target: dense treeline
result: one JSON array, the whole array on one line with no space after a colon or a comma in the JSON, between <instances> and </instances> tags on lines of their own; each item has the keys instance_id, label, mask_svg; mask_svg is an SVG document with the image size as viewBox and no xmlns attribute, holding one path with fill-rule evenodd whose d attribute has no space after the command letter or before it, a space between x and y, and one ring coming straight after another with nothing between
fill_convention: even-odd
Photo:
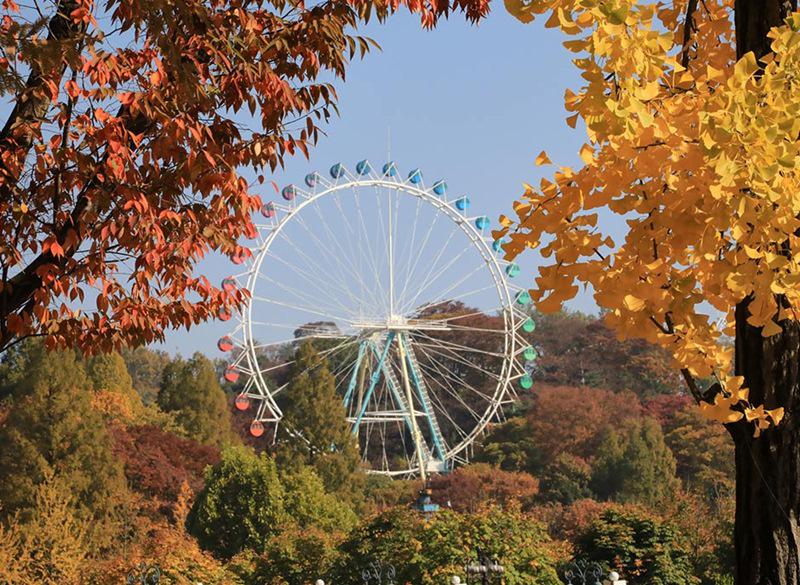
<instances>
[{"instance_id":1,"label":"dense treeline","mask_svg":"<svg viewBox=\"0 0 800 585\"><path fill-rule=\"evenodd\" d=\"M649 347L617 341L596 319L575 313L538 317L534 342L541 356L533 389L524 394L507 420L492 426L476 448L475 462L432 481L433 495L443 509L428 520L409 508L421 486L416 481L390 480L361 473L330 373L311 343L299 343L288 389L294 406L285 413L308 440L300 443L278 433L278 443L252 440L241 414L232 409L233 391L219 382L221 366L198 354L186 359L143 348L87 358L70 351L48 353L37 341L18 345L0 363L0 583L123 583L125 573L140 560L160 565L164 583L305 584L320 576L330 583L358 583L367 557L394 563L401 583L443 583L478 546L499 557L506 567L506 583L556 583L559 566L575 556L592 558L617 568L635 584L718 585L731 582L732 452L720 429L702 419L679 388L665 356Z\"/></svg>"}]
</instances>

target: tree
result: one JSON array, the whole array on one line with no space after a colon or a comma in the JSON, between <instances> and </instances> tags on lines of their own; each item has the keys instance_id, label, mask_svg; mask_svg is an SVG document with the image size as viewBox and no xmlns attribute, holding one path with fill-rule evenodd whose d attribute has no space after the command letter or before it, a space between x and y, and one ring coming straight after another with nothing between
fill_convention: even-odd
<instances>
[{"instance_id":1,"label":"tree","mask_svg":"<svg viewBox=\"0 0 800 585\"><path fill-rule=\"evenodd\" d=\"M375 43L346 32L373 17L383 20L402 3L334 1L288 9L284 1L250 3L167 0L148 6L123 0L102 5L86 0L57 0L47 15L11 2L4 4L0 43L6 55L0 63L0 92L15 104L0 131L0 352L22 336L46 335L48 347L75 345L92 352L160 340L168 327L189 327L246 298L240 290L228 293L193 272L197 261L212 249L239 261L246 253L238 241L256 235L251 213L259 211L263 201L243 175L243 169L277 168L286 154L306 153L319 134L318 125L336 110L336 89L319 78L343 78L349 61L357 54L365 54ZM452 3L403 2L430 27L453 10L462 10L474 22L489 11L486 0L458 0ZM78 307L90 298L96 306L91 310Z\"/></svg>"},{"instance_id":2,"label":"tree","mask_svg":"<svg viewBox=\"0 0 800 585\"><path fill-rule=\"evenodd\" d=\"M244 447L229 447L223 450L221 461L207 471L204 489L199 493L187 519L187 530L198 539L200 546L221 558L229 558L246 548L261 551L269 539L280 531L281 527L288 519L284 505L284 489L280 481L274 461L263 454L255 455Z\"/></svg>"},{"instance_id":3,"label":"tree","mask_svg":"<svg viewBox=\"0 0 800 585\"><path fill-rule=\"evenodd\" d=\"M337 547L343 539L343 533L336 531L332 532L313 526L302 528L291 526L269 541L263 554L257 556L252 568L246 575L246 582L261 585L307 585L311 576L328 575L340 555Z\"/></svg>"},{"instance_id":4,"label":"tree","mask_svg":"<svg viewBox=\"0 0 800 585\"><path fill-rule=\"evenodd\" d=\"M665 441L676 458L676 474L688 489L694 489L712 500L734 492L734 449L724 429L703 417L696 408L686 408L677 412L665 436Z\"/></svg>"},{"instance_id":5,"label":"tree","mask_svg":"<svg viewBox=\"0 0 800 585\"><path fill-rule=\"evenodd\" d=\"M650 516L630 510L611 510L602 513L576 541L576 557L589 559L614 568L627 578L643 585L695 585L700 582L692 573L691 559L679 533L674 526Z\"/></svg>"},{"instance_id":6,"label":"tree","mask_svg":"<svg viewBox=\"0 0 800 585\"><path fill-rule=\"evenodd\" d=\"M289 382L282 398L284 416L279 430L281 442L279 453L282 460L292 464L306 463L314 466L330 490L337 490L345 485L349 476L356 470L358 463L358 452L346 420L346 413L340 397L336 392L335 380L328 368L326 360L320 356L310 341L301 342L296 352Z\"/></svg>"},{"instance_id":7,"label":"tree","mask_svg":"<svg viewBox=\"0 0 800 585\"><path fill-rule=\"evenodd\" d=\"M100 354L88 359L86 365L87 375L95 394L93 402L98 409L113 418L131 421L134 417L143 415L144 410L141 398L133 389L132 380L122 357L116 351L104 354Z\"/></svg>"},{"instance_id":8,"label":"tree","mask_svg":"<svg viewBox=\"0 0 800 585\"><path fill-rule=\"evenodd\" d=\"M651 419L644 419L627 425L624 429L609 428L599 448L594 465L591 484L594 491L600 496L622 502L633 502L645 504L654 508L664 504L675 492L678 483L675 474L675 459L664 441L663 433L657 422Z\"/></svg>"},{"instance_id":9,"label":"tree","mask_svg":"<svg viewBox=\"0 0 800 585\"><path fill-rule=\"evenodd\" d=\"M537 362L537 379L549 386L587 386L609 389L615 391L631 391L642 397L674 392L681 382L672 365L670 355L662 349L638 339L620 340L608 326L599 318L577 312L562 311L554 314L544 314L534 311L533 316L537 328L529 336L534 345L541 348L540 356Z\"/></svg>"},{"instance_id":10,"label":"tree","mask_svg":"<svg viewBox=\"0 0 800 585\"><path fill-rule=\"evenodd\" d=\"M603 431L610 425L622 424L626 421L640 417L641 408L636 396L630 393L615 393L608 390L584 387L543 387L536 389L535 397L527 413L529 424L531 442L536 445L541 455L541 465L546 466L560 454L566 452L588 460L592 459L602 438Z\"/></svg>"},{"instance_id":11,"label":"tree","mask_svg":"<svg viewBox=\"0 0 800 585\"><path fill-rule=\"evenodd\" d=\"M81 518L91 523L93 543L98 546L108 545L116 533L120 520L124 517L128 491L121 464L116 460L110 446L111 442L101 415L91 407L92 391L83 367L73 350L48 353L42 343L29 343L25 348L24 365L11 397L11 409L5 424L0 427L0 497L5 515L19 512L23 522L34 513L36 488L50 476L58 477L60 486L73 496Z\"/></svg>"},{"instance_id":12,"label":"tree","mask_svg":"<svg viewBox=\"0 0 800 585\"><path fill-rule=\"evenodd\" d=\"M114 437L114 452L122 463L131 489L159 505L171 507L178 501L183 484L186 484L193 493L197 493L203 486L205 468L219 462L220 450L216 446L204 445L190 439L185 439L151 425L127 427L116 430Z\"/></svg>"},{"instance_id":13,"label":"tree","mask_svg":"<svg viewBox=\"0 0 800 585\"><path fill-rule=\"evenodd\" d=\"M206 444L220 446L231 440L233 436L230 425L230 417L227 399L219 384L213 365L206 357L198 352L188 361L177 358L164 369L162 381L157 400L159 407L166 412L174 412L178 422L194 440Z\"/></svg>"},{"instance_id":14,"label":"tree","mask_svg":"<svg viewBox=\"0 0 800 585\"><path fill-rule=\"evenodd\" d=\"M207 470L205 484L194 503L187 519L187 528L198 540L201 546L221 558L228 559L244 550L251 550L257 554L264 553L269 540L292 527L300 529L317 529L329 532L345 531L356 524L355 513L336 496L326 492L321 480L311 468L307 467L280 474L274 460L263 453L256 455L248 447L238 446L224 449L219 463Z\"/></svg>"},{"instance_id":15,"label":"tree","mask_svg":"<svg viewBox=\"0 0 800 585\"><path fill-rule=\"evenodd\" d=\"M588 462L580 457L567 452L559 454L543 469L541 479L541 495L543 500L559 502L563 504L570 504L578 500L591 497L593 495L590 487L592 475L592 469Z\"/></svg>"},{"instance_id":16,"label":"tree","mask_svg":"<svg viewBox=\"0 0 800 585\"><path fill-rule=\"evenodd\" d=\"M485 436L481 439L474 458L475 462L483 462L490 463L506 471L528 471L536 468L540 457L538 446L532 437L527 419L523 417L513 417L504 422L491 426Z\"/></svg>"},{"instance_id":17,"label":"tree","mask_svg":"<svg viewBox=\"0 0 800 585\"><path fill-rule=\"evenodd\" d=\"M49 472L42 482L37 485L31 495L35 503L28 518L22 523L17 515L12 517L7 528L0 523L0 557L3 561L0 565L0 583L34 583L46 585L77 585L83 582L86 561L91 555L89 520L77 518L69 483L65 483Z\"/></svg>"},{"instance_id":18,"label":"tree","mask_svg":"<svg viewBox=\"0 0 800 585\"><path fill-rule=\"evenodd\" d=\"M326 493L324 483L311 467L305 466L292 473L284 474L281 479L284 487L284 504L286 512L294 523L300 528L316 528L327 532L346 531L354 527L357 521L355 514L337 495Z\"/></svg>"},{"instance_id":19,"label":"tree","mask_svg":"<svg viewBox=\"0 0 800 585\"><path fill-rule=\"evenodd\" d=\"M160 387L163 371L172 360L166 352L152 350L146 347L140 346L134 349L124 348L120 352L124 360L134 388L141 396L146 405L155 401Z\"/></svg>"},{"instance_id":20,"label":"tree","mask_svg":"<svg viewBox=\"0 0 800 585\"><path fill-rule=\"evenodd\" d=\"M800 244L797 196L800 185L800 115L798 68L800 24L796 0L684 0L670 4L624 0L598 4L567 0L528 3L509 0L508 8L523 22L550 11L549 23L570 36L566 48L581 55L575 62L586 82L578 91L565 94L570 124L584 123L590 142L581 148L582 169L561 169L537 188L530 185L494 237L505 238L506 259L538 245L549 263L541 267L532 296L541 312L556 311L584 285L591 288L609 326L622 337L641 337L672 352L690 391L706 415L725 424L735 444L737 496L735 535L738 585L800 582L800 542L796 519L800 513L800 370L795 366L800 345L798 266L794 259ZM597 225L600 209L625 218L624 239L614 241ZM722 327L709 314L708 306L725 316ZM734 336L735 347L728 346L725 335ZM712 377L710 387L697 380ZM550 162L543 152L536 162Z\"/></svg>"},{"instance_id":21,"label":"tree","mask_svg":"<svg viewBox=\"0 0 800 585\"><path fill-rule=\"evenodd\" d=\"M489 509L478 514L462 514L442 509L427 521L418 514L411 514L407 508L395 508L372 518L353 531L340 547L341 555L332 573L332 581L346 585L354 585L360 582L361 568L367 568L369 559L376 559L386 563L391 562L397 569L397 582L424 585L433 585L463 571L464 560L474 556L476 546L491 556L502 560L504 567L504 584L513 585L535 583L543 585L556 585L560 583L553 566L554 560L549 549L550 542L542 526L530 517L516 510Z\"/></svg>"},{"instance_id":22,"label":"tree","mask_svg":"<svg viewBox=\"0 0 800 585\"><path fill-rule=\"evenodd\" d=\"M518 507L530 504L539 491L539 481L528 473L503 471L485 463L475 463L458 469L451 473L433 477L431 483L434 499L444 505L460 512L476 512L488 506L501 507Z\"/></svg>"}]
</instances>

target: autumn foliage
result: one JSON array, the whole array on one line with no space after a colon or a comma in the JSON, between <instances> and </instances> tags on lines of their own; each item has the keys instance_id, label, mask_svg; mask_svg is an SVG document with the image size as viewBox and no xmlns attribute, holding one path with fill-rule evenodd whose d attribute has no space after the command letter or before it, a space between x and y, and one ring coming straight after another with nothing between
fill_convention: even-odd
<instances>
[{"instance_id":1,"label":"autumn foliage","mask_svg":"<svg viewBox=\"0 0 800 585\"><path fill-rule=\"evenodd\" d=\"M90 0L58 0L46 16L10 1L4 2L0 24L0 92L16 103L0 132L0 350L26 335L45 335L49 346L78 346L90 352L162 339L164 328L194 325L244 301L243 290L225 291L193 271L198 260L213 250L239 264L248 253L239 240L256 236L251 214L259 212L265 192L263 171L277 168L288 154L306 153L319 134L318 124L331 116L336 106L336 88L319 78L344 77L348 62L375 44L351 32L371 16L384 19L402 5L419 14L424 26L458 9L474 22L489 11L486 0L458 0L454 2L334 0L307 5L286 1L160 0L145 3L126 0L97 4Z\"/></svg>"},{"instance_id":2,"label":"autumn foliage","mask_svg":"<svg viewBox=\"0 0 800 585\"><path fill-rule=\"evenodd\" d=\"M504 249L509 260L528 248L538 248L547 260L531 293L540 311L553 311L575 296L581 283L591 286L609 324L623 335L643 338L667 348L679 363L696 399L704 401L703 412L716 420L731 422L745 418L753 423L757 433L782 419L781 405L752 403L741 377L732 376L732 348L722 336L734 334L736 305L749 298L747 322L769 337L782 331L778 323L797 319L799 270L794 256L799 245L797 192L800 185L800 123L797 110L800 14L770 33L774 54L766 56L761 67L752 52L736 58L731 1L653 3L624 0L611 3L588 3L570 0L525 3L507 0L507 8L523 22L549 12L548 26L557 27L570 38L563 44L573 52L585 83L577 92L567 91L565 101L571 127L582 121L589 139L579 152L584 166L577 170L563 167L536 187L529 185L495 237L507 237ZM600 208L625 217L627 228L622 241L616 241L597 224ZM712 376L718 384L707 391L695 380ZM719 327L704 302L725 317ZM551 162L543 152L536 163Z\"/></svg>"}]
</instances>

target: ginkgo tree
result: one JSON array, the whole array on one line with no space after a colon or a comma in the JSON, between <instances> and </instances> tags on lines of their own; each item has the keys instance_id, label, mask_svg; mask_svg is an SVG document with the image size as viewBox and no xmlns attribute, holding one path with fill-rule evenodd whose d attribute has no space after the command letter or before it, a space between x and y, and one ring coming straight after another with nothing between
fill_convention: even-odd
<instances>
[{"instance_id":1,"label":"ginkgo tree","mask_svg":"<svg viewBox=\"0 0 800 585\"><path fill-rule=\"evenodd\" d=\"M589 137L579 153L584 165L576 170L561 166L537 186L528 185L494 237L502 238L508 259L535 248L545 259L531 293L540 311L554 311L577 294L581 284L592 291L608 322L621 336L644 338L671 351L691 392L706 415L725 424L735 444L737 495L735 534L737 585L788 585L800 582L800 129L800 18L795 0L677 0L670 2L615 0L506 0L507 9L524 23L546 14L548 26L561 29L584 82L578 90L566 92L567 123L574 128L581 121ZM623 218L627 229L616 239L603 229L601 215L611 213ZM545 152L536 164L552 164Z\"/></svg>"},{"instance_id":2,"label":"ginkgo tree","mask_svg":"<svg viewBox=\"0 0 800 585\"><path fill-rule=\"evenodd\" d=\"M243 301L243 290L225 291L194 271L198 260L213 250L240 264L247 252L240 242L257 234L251 216L263 207L265 173L282 164L283 156L306 152L319 136L319 126L336 110L336 92L329 79L343 78L349 61L375 44L353 32L371 17L383 19L403 5L430 27L453 11L462 11L473 23L488 11L488 0L326 0L306 3L301 0L84 0L35 0L25 5L3 0L0 22L0 95L12 105L0 130L0 352L27 336L43 336L48 346L77 346L89 352L159 340L166 328L191 325L219 314L223 316ZM245 169L255 169L257 179L245 180Z\"/></svg>"}]
</instances>

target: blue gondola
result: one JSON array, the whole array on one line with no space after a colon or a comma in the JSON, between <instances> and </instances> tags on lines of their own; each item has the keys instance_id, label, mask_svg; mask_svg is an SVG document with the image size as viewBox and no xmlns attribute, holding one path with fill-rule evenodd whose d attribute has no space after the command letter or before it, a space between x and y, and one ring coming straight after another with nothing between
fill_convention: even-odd
<instances>
[{"instance_id":1,"label":"blue gondola","mask_svg":"<svg viewBox=\"0 0 800 585\"><path fill-rule=\"evenodd\" d=\"M470 205L470 201L468 197L464 196L456 200L455 204L457 209L461 211L465 211L469 206Z\"/></svg>"},{"instance_id":2,"label":"blue gondola","mask_svg":"<svg viewBox=\"0 0 800 585\"><path fill-rule=\"evenodd\" d=\"M490 224L490 219L486 216L483 216L476 218L475 223L476 227L481 230L484 230L488 228Z\"/></svg>"},{"instance_id":3,"label":"blue gondola","mask_svg":"<svg viewBox=\"0 0 800 585\"><path fill-rule=\"evenodd\" d=\"M434 183L433 187L433 191L436 195L441 196L445 195L447 190L447 183L443 180L439 180Z\"/></svg>"},{"instance_id":4,"label":"blue gondola","mask_svg":"<svg viewBox=\"0 0 800 585\"><path fill-rule=\"evenodd\" d=\"M372 170L371 166L368 160L364 159L364 160L358 162L356 166L356 170L359 175L365 175L369 174Z\"/></svg>"},{"instance_id":5,"label":"blue gondola","mask_svg":"<svg viewBox=\"0 0 800 585\"><path fill-rule=\"evenodd\" d=\"M398 171L396 166L394 162L391 161L384 164L382 170L384 176L389 176L393 177L397 175Z\"/></svg>"},{"instance_id":6,"label":"blue gondola","mask_svg":"<svg viewBox=\"0 0 800 585\"><path fill-rule=\"evenodd\" d=\"M330 174L333 178L337 179L343 176L345 171L344 172L344 167L339 163L335 163L330 169Z\"/></svg>"},{"instance_id":7,"label":"blue gondola","mask_svg":"<svg viewBox=\"0 0 800 585\"><path fill-rule=\"evenodd\" d=\"M413 169L408 176L408 180L413 184L419 184L422 180L422 172L418 169Z\"/></svg>"}]
</instances>

